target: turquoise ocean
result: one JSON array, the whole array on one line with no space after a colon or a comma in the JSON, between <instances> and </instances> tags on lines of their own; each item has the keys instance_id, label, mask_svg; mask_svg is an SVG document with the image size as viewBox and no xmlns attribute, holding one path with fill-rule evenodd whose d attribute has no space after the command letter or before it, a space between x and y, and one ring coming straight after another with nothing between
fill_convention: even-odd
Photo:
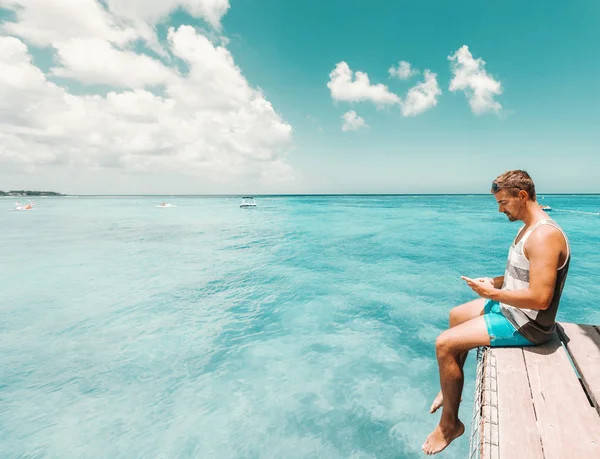
<instances>
[{"instance_id":1,"label":"turquoise ocean","mask_svg":"<svg viewBox=\"0 0 600 459\"><path fill-rule=\"evenodd\" d=\"M240 209L238 197L114 197L36 198L35 211L13 211L15 198L0 199L0 458L157 458L248 459L252 458L399 459L423 457L421 445L440 417L427 412L440 387L434 349L435 337L447 326L449 309L476 297L460 278L503 275L508 248L520 226L499 213L492 195L428 196L351 196L257 197L257 210ZM573 257L558 320L600 324L600 214L600 195L545 195L540 202L554 207L550 214L570 237ZM475 358L471 354L465 368L465 385L460 414L468 432L438 457L466 458L473 401ZM164 200L177 207L155 207Z\"/></svg>"}]
</instances>

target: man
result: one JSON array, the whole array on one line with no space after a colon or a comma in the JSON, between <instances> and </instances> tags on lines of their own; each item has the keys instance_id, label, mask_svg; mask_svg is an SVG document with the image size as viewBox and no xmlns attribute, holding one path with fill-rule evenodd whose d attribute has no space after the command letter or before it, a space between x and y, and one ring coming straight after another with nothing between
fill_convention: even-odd
<instances>
[{"instance_id":1,"label":"man","mask_svg":"<svg viewBox=\"0 0 600 459\"><path fill-rule=\"evenodd\" d=\"M459 404L464 380L463 367L469 350L481 346L523 346L538 345L551 339L555 330L555 317L570 263L570 249L566 236L560 227L546 215L537 202L534 183L526 171L513 170L500 175L493 181L491 190L499 206L499 212L505 213L510 221L521 220L524 224L510 248L504 277L471 279L461 276L480 298L452 309L449 318L450 328L439 335L436 341L436 354L439 366L441 390L431 407L432 414L443 405L441 420L422 446L423 451L428 454L435 454L441 451L464 432L464 426L458 417Z\"/></svg>"}]
</instances>

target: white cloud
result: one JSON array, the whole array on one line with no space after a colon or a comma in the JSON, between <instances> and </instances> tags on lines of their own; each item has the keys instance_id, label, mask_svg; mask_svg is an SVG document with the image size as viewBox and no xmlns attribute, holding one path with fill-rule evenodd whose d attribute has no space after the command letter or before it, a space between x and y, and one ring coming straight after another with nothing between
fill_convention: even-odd
<instances>
[{"instance_id":1,"label":"white cloud","mask_svg":"<svg viewBox=\"0 0 600 459\"><path fill-rule=\"evenodd\" d=\"M424 75L424 81L417 84L409 90L402 104L402 112L403 116L415 116L420 114L437 105L437 99L441 94L441 90L437 82L436 74L428 70L425 70Z\"/></svg>"},{"instance_id":2,"label":"white cloud","mask_svg":"<svg viewBox=\"0 0 600 459\"><path fill-rule=\"evenodd\" d=\"M184 61L190 72L184 76L159 66L153 68L158 73L154 82L135 74L132 65L159 65L125 52L116 57L115 51L100 46L115 63L123 59L124 68L134 72L119 83L134 89L121 92L112 91L105 95L74 95L66 88L53 83L33 64L26 45L15 37L0 37L0 162L27 170L49 164L120 168L131 171L151 172L156 171L184 173L210 180L228 181L235 176L267 181L291 179L293 173L284 156L291 139L291 126L283 121L260 91L250 86L226 48L216 47L205 37L187 25L169 31L168 47L172 53ZM67 60L70 65L60 70L84 80L91 78L95 68L74 50ZM163 80L165 96L153 94L142 87ZM103 75L113 75L115 84L119 82L112 70ZM64 64L65 56L58 54Z\"/></svg>"},{"instance_id":3,"label":"white cloud","mask_svg":"<svg viewBox=\"0 0 600 459\"><path fill-rule=\"evenodd\" d=\"M61 44L57 49L57 59L61 65L50 70L53 76L65 77L75 79L85 84L102 84L126 88L139 88L147 86L154 86L165 83L174 77L175 73L167 68L160 62L148 56L130 51L117 49L106 40L91 38L84 39L72 39Z\"/></svg>"},{"instance_id":4,"label":"white cloud","mask_svg":"<svg viewBox=\"0 0 600 459\"><path fill-rule=\"evenodd\" d=\"M363 118L357 115L356 111L349 111L345 113L341 117L344 121L342 127L342 131L352 131L368 127L365 122Z\"/></svg>"},{"instance_id":5,"label":"white cloud","mask_svg":"<svg viewBox=\"0 0 600 459\"><path fill-rule=\"evenodd\" d=\"M242 75L240 70L235 64L229 51L224 46L214 46L205 36L197 34L192 26L182 26L175 32L173 28L169 30L168 37L171 53L188 63L189 72L185 79L179 79L173 82L168 88L168 92L189 104L219 109L234 108L245 101L251 98L256 91L250 87L247 81Z\"/></svg>"},{"instance_id":6,"label":"white cloud","mask_svg":"<svg viewBox=\"0 0 600 459\"><path fill-rule=\"evenodd\" d=\"M368 101L372 102L379 106L386 104L400 104L402 115L406 117L418 115L437 105L437 100L441 93L437 80L437 76L429 70L424 71L424 81L410 88L404 100L395 94L390 92L386 86L382 84L372 85L369 80L368 75L362 72L355 72L355 79L353 73L348 64L342 61L338 63L330 75L330 80L327 85L331 92L332 98L337 101L353 102ZM357 116L355 111L350 111L343 115L345 122L343 126L344 131L357 129L365 125L363 119ZM419 72L412 68L408 62L400 61L398 68L390 67L389 74L401 78L406 78Z\"/></svg>"},{"instance_id":7,"label":"white cloud","mask_svg":"<svg viewBox=\"0 0 600 459\"><path fill-rule=\"evenodd\" d=\"M226 13L230 7L229 0L107 0L108 6L111 12L120 17L136 21L141 20L153 24L158 22L166 18L168 14L178 8L182 8L193 16L202 18L216 28L219 28L221 19Z\"/></svg>"},{"instance_id":8,"label":"white cloud","mask_svg":"<svg viewBox=\"0 0 600 459\"><path fill-rule=\"evenodd\" d=\"M387 104L400 104L400 98L388 90L387 86L380 84L371 85L367 74L359 71L355 72L355 76L346 62L341 61L337 64L335 68L330 74L330 80L327 85L331 92L332 98L337 101L354 102L369 101L375 103L379 106Z\"/></svg>"},{"instance_id":9,"label":"white cloud","mask_svg":"<svg viewBox=\"0 0 600 459\"><path fill-rule=\"evenodd\" d=\"M400 61L397 67L391 66L388 71L391 77L395 77L401 79L407 79L419 73L417 69L413 68L409 62L405 61Z\"/></svg>"},{"instance_id":10,"label":"white cloud","mask_svg":"<svg viewBox=\"0 0 600 459\"><path fill-rule=\"evenodd\" d=\"M192 16L203 19L217 30L221 28L220 21L230 7L228 0L10 0L0 0L0 6L14 11L17 18L15 22L6 22L0 26L0 31L19 37L36 46L52 46L58 49L62 43L74 39L101 39L117 45L123 46L139 39L144 40L156 53L165 54L156 36L154 25L167 18L170 13L179 8L185 10Z\"/></svg>"},{"instance_id":11,"label":"white cloud","mask_svg":"<svg viewBox=\"0 0 600 459\"><path fill-rule=\"evenodd\" d=\"M48 75L70 78L85 84L102 84L131 90L121 92L113 91L105 95L73 95L68 88L53 83L33 64L25 43L14 37L0 37L0 87L0 160L6 167L18 165L20 170L30 170L46 164L113 168L134 171L169 173L183 173L225 183L234 176L269 182L293 179L293 172L284 157L291 140L292 127L283 121L260 91L250 86L225 46L217 46L190 26L169 30L167 45L160 44L154 26L179 7L204 20L218 30L221 19L229 8L229 0L52 0L0 0L0 5L15 12L15 21L0 25L0 32L18 37L36 46L52 46L56 52L55 66ZM181 59L188 69L184 77L177 69L130 48L135 40L143 40L163 56ZM146 89L161 84L164 96L159 96ZM227 43L226 37L218 37L221 43Z\"/></svg>"},{"instance_id":12,"label":"white cloud","mask_svg":"<svg viewBox=\"0 0 600 459\"><path fill-rule=\"evenodd\" d=\"M494 99L494 96L502 94L502 90L501 83L488 74L484 68L486 63L480 58L474 59L468 48L468 46L464 45L448 58L451 62L451 68L453 73L453 77L450 83L449 90L454 91L463 90L469 102L471 109L474 114L481 114L492 111L499 112L502 108L501 104Z\"/></svg>"},{"instance_id":13,"label":"white cloud","mask_svg":"<svg viewBox=\"0 0 600 459\"><path fill-rule=\"evenodd\" d=\"M108 12L95 0L0 0L0 6L14 11L16 16L16 22L6 22L1 25L0 31L12 35L17 36L34 45L42 47L74 39L98 38L122 45L138 38L139 34L133 27L124 24Z\"/></svg>"}]
</instances>

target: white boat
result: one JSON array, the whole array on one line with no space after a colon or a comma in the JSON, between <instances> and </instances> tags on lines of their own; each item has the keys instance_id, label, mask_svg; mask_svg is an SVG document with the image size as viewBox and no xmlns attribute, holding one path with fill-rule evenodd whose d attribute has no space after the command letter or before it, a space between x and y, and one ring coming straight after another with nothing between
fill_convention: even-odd
<instances>
[{"instance_id":1,"label":"white boat","mask_svg":"<svg viewBox=\"0 0 600 459\"><path fill-rule=\"evenodd\" d=\"M21 211L34 210L35 202L31 202L31 201L27 204L21 204L18 200L15 204L15 210L17 211Z\"/></svg>"},{"instance_id":2,"label":"white boat","mask_svg":"<svg viewBox=\"0 0 600 459\"><path fill-rule=\"evenodd\" d=\"M547 205L543 205L541 206L542 210L546 211L550 211L552 210L551 206Z\"/></svg>"},{"instance_id":3,"label":"white boat","mask_svg":"<svg viewBox=\"0 0 600 459\"><path fill-rule=\"evenodd\" d=\"M255 201L253 197L245 196L246 197L242 197L242 203L240 204L240 208L255 208L257 207L257 203Z\"/></svg>"}]
</instances>

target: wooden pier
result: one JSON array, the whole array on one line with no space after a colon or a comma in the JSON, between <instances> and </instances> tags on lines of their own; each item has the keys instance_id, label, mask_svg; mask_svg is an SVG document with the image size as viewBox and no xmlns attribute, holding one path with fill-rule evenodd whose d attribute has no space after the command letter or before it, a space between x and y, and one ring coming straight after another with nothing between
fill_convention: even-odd
<instances>
[{"instance_id":1,"label":"wooden pier","mask_svg":"<svg viewBox=\"0 0 600 459\"><path fill-rule=\"evenodd\" d=\"M600 326L560 323L554 338L550 342L534 347L496 348L479 348L478 355L477 381L471 437L470 458L489 459L575 459L600 458Z\"/></svg>"}]
</instances>

